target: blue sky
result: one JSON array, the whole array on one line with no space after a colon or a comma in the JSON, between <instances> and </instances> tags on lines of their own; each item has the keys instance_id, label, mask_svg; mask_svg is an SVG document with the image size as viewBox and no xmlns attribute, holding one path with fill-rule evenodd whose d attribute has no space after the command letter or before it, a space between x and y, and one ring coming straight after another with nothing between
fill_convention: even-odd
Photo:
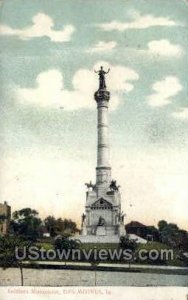
<instances>
[{"instance_id":1,"label":"blue sky","mask_svg":"<svg viewBox=\"0 0 188 300\"><path fill-rule=\"evenodd\" d=\"M121 0L116 1L108 0L83 1L79 0L32 0L1 1L0 27L1 99L1 176L0 201L8 201L14 210L27 206L31 206L39 210L43 216L50 214L58 216L69 216L79 221L85 202L85 190L84 183L91 179L95 180L96 150L96 105L92 96L98 85L97 78L93 71L102 64L111 70L107 79L107 86L111 93L110 108L110 132L112 175L121 184L123 209L127 214L127 221L135 219L152 225L162 218L187 228L187 219L185 214L188 204L188 104L187 100L188 90L187 80L188 60L187 54L188 48L188 6L186 1L174 0L173 5L171 0Z\"/></svg>"}]
</instances>

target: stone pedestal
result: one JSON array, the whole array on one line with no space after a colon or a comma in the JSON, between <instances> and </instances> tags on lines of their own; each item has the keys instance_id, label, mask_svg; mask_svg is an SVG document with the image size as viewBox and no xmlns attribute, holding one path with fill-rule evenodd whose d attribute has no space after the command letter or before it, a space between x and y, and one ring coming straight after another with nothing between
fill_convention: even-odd
<instances>
[{"instance_id":1,"label":"stone pedestal","mask_svg":"<svg viewBox=\"0 0 188 300\"><path fill-rule=\"evenodd\" d=\"M106 236L106 230L105 226L98 226L96 230L96 235L99 236Z\"/></svg>"},{"instance_id":2,"label":"stone pedestal","mask_svg":"<svg viewBox=\"0 0 188 300\"><path fill-rule=\"evenodd\" d=\"M125 236L126 235L125 226L124 224L120 224L119 227L119 234L120 238L121 236Z\"/></svg>"},{"instance_id":3,"label":"stone pedestal","mask_svg":"<svg viewBox=\"0 0 188 300\"><path fill-rule=\"evenodd\" d=\"M81 234L84 236L88 235L87 234L87 230L85 225L83 225Z\"/></svg>"}]
</instances>

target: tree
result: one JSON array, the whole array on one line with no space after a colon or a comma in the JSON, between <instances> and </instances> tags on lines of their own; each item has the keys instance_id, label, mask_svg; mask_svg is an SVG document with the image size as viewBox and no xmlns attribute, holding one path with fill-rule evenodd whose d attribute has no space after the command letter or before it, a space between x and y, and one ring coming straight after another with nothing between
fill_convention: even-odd
<instances>
[{"instance_id":1,"label":"tree","mask_svg":"<svg viewBox=\"0 0 188 300\"><path fill-rule=\"evenodd\" d=\"M129 249L133 252L135 251L136 247L136 243L133 239L132 241L128 236L122 236L120 239L120 248L125 249Z\"/></svg>"},{"instance_id":2,"label":"tree","mask_svg":"<svg viewBox=\"0 0 188 300\"><path fill-rule=\"evenodd\" d=\"M15 211L13 214L13 229L15 233L27 239L31 240L35 240L39 237L40 233L41 218L38 218L38 213L37 211L30 208L25 208L18 211Z\"/></svg>"},{"instance_id":3,"label":"tree","mask_svg":"<svg viewBox=\"0 0 188 300\"><path fill-rule=\"evenodd\" d=\"M64 255L64 259L66 264L66 261L72 260L72 250L75 249L79 249L80 243L79 241L75 240L68 239L67 237L61 236L57 236L59 237L55 238L54 245L55 250L58 250L63 251L65 256Z\"/></svg>"},{"instance_id":4,"label":"tree","mask_svg":"<svg viewBox=\"0 0 188 300\"><path fill-rule=\"evenodd\" d=\"M158 225L160 233L160 237L161 241L162 242L174 248L186 247L187 243L187 233L184 231L179 229L177 225L173 223L167 223L166 221L162 220L163 221L159 221Z\"/></svg>"},{"instance_id":5,"label":"tree","mask_svg":"<svg viewBox=\"0 0 188 300\"><path fill-rule=\"evenodd\" d=\"M159 231L163 231L161 230L165 229L165 227L169 224L164 220L162 220L158 222L158 225Z\"/></svg>"},{"instance_id":6,"label":"tree","mask_svg":"<svg viewBox=\"0 0 188 300\"><path fill-rule=\"evenodd\" d=\"M188 252L188 232L184 230L180 230L179 233L179 242L178 244L179 248L180 248L184 251Z\"/></svg>"},{"instance_id":7,"label":"tree","mask_svg":"<svg viewBox=\"0 0 188 300\"><path fill-rule=\"evenodd\" d=\"M47 230L47 231L51 234L49 235L53 237L57 235L57 231L56 220L53 216L49 216L45 218L44 221L45 226Z\"/></svg>"},{"instance_id":8,"label":"tree","mask_svg":"<svg viewBox=\"0 0 188 300\"><path fill-rule=\"evenodd\" d=\"M70 219L64 219L60 218L56 219L52 216L48 216L44 221L45 226L50 233L52 237L59 235L68 236L70 236L78 232L77 226L75 222Z\"/></svg>"},{"instance_id":9,"label":"tree","mask_svg":"<svg viewBox=\"0 0 188 300\"><path fill-rule=\"evenodd\" d=\"M11 267L17 267L20 269L21 281L21 286L23 286L24 282L23 269L23 265L22 260L18 260L16 257L15 252L16 247L19 247L19 252L22 252L24 247L26 247L30 246L30 243L27 242L21 238L17 236L13 236L9 237L8 236L4 237L0 237L0 266L4 269Z\"/></svg>"},{"instance_id":10,"label":"tree","mask_svg":"<svg viewBox=\"0 0 188 300\"><path fill-rule=\"evenodd\" d=\"M147 235L151 235L153 239L153 241L158 241L159 239L159 231L156 227L155 229L155 226L147 226Z\"/></svg>"},{"instance_id":11,"label":"tree","mask_svg":"<svg viewBox=\"0 0 188 300\"><path fill-rule=\"evenodd\" d=\"M128 259L129 267L130 269L131 267L131 262L134 261L134 256L136 248L137 248L136 241L130 239L128 235L120 237L120 240L119 247L124 250L130 250L130 253L129 254L131 255L129 261Z\"/></svg>"}]
</instances>

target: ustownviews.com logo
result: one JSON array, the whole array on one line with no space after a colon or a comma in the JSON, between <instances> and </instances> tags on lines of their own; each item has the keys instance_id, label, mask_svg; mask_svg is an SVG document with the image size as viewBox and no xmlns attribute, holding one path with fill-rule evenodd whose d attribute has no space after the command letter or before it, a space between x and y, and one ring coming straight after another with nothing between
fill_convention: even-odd
<instances>
[{"instance_id":1,"label":"ustownviews.com logo","mask_svg":"<svg viewBox=\"0 0 188 300\"><path fill-rule=\"evenodd\" d=\"M146 249L142 249L135 251L128 249L106 249L94 247L89 249L46 249L42 247L32 246L28 247L15 247L15 256L17 260L44 261L88 261L86 262L95 261L109 261L113 262L122 261L126 262L137 261L143 262L148 260L153 262L160 261L168 261L174 259L174 251L171 249L159 249L161 250L153 249L148 250Z\"/></svg>"}]
</instances>

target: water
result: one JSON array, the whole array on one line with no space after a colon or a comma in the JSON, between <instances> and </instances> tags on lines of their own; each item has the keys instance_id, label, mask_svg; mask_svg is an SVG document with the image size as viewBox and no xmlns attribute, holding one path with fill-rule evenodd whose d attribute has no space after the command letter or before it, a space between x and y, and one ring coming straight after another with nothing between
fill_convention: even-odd
<instances>
[{"instance_id":1,"label":"water","mask_svg":"<svg viewBox=\"0 0 188 300\"><path fill-rule=\"evenodd\" d=\"M106 272L97 271L96 273L93 271L63 270L51 270L23 269L24 277L24 285L27 286L94 286L96 281L96 286L181 286L188 287L188 275L175 275L157 274L139 273L117 272ZM12 268L4 270L0 269L0 286L15 286L20 285L20 269Z\"/></svg>"}]
</instances>

